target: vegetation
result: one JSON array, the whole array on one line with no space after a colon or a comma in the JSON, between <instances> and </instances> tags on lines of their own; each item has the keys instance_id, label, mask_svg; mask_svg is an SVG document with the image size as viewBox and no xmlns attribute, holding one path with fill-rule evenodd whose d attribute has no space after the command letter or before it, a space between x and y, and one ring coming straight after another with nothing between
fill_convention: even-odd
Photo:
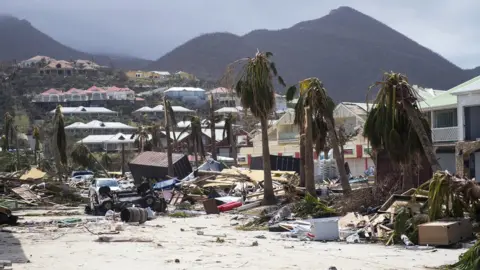
<instances>
[{"instance_id":1,"label":"vegetation","mask_svg":"<svg viewBox=\"0 0 480 270\"><path fill-rule=\"evenodd\" d=\"M211 134L211 155L214 160L217 160L217 156L216 139L215 129L216 117L214 112L214 110L215 112L213 95L209 95L209 112L210 116L209 123Z\"/></svg>"},{"instance_id":2,"label":"vegetation","mask_svg":"<svg viewBox=\"0 0 480 270\"><path fill-rule=\"evenodd\" d=\"M351 189L350 184L345 169L343 155L340 151L340 145L334 122L333 113L335 105L332 99L328 96L327 92L322 83L318 78L308 78L298 83L299 94L300 94L295 110L295 122L300 128L302 137L306 137L301 142L301 146L304 150L305 155L304 166L305 185L308 191L311 195L315 195L315 188L313 176L313 144L315 141L315 148L317 153L324 149L327 141L327 133L328 133L333 150L340 176L340 180L344 194L350 193ZM287 101L292 100L297 92L297 86L293 85L287 91Z\"/></svg>"},{"instance_id":3,"label":"vegetation","mask_svg":"<svg viewBox=\"0 0 480 270\"><path fill-rule=\"evenodd\" d=\"M223 138L227 138L228 141L231 149L231 153L235 166L237 163L237 147L236 142L237 144L236 135L234 129L235 116L231 113L230 113L226 115L224 119L225 123L223 133Z\"/></svg>"},{"instance_id":4,"label":"vegetation","mask_svg":"<svg viewBox=\"0 0 480 270\"><path fill-rule=\"evenodd\" d=\"M65 131L64 118L61 110L62 106L58 105L55 111L54 120L53 144L55 148L54 154L56 167L59 174L59 178L62 179L61 176L62 173L66 173L64 170L66 169L68 164L67 155L66 148L67 150L67 141Z\"/></svg>"},{"instance_id":5,"label":"vegetation","mask_svg":"<svg viewBox=\"0 0 480 270\"><path fill-rule=\"evenodd\" d=\"M40 149L40 132L38 127L34 127L33 132L33 139L35 140L34 151L34 164L38 164L38 156Z\"/></svg>"},{"instance_id":6,"label":"vegetation","mask_svg":"<svg viewBox=\"0 0 480 270\"><path fill-rule=\"evenodd\" d=\"M331 217L339 215L335 210L327 206L327 204L319 199L315 196L313 196L308 193L306 193L305 197L301 200L297 202L294 206L292 210L295 214L295 216L302 218L314 218Z\"/></svg>"},{"instance_id":7,"label":"vegetation","mask_svg":"<svg viewBox=\"0 0 480 270\"><path fill-rule=\"evenodd\" d=\"M272 53L268 52L264 53L257 51L256 55L252 58L241 59L230 65L228 69L231 70L232 66L239 63L243 65L239 74L238 80L236 80L235 89L236 93L240 97L242 105L245 109L250 111L256 118L260 120L262 132L262 144L264 176L264 204L271 205L276 203L276 199L273 190L271 171L270 156L268 140L268 120L275 108L275 92L272 80L273 77L277 78L281 86L286 86L282 78L278 74L275 65L271 60Z\"/></svg>"},{"instance_id":8,"label":"vegetation","mask_svg":"<svg viewBox=\"0 0 480 270\"><path fill-rule=\"evenodd\" d=\"M167 99L164 98L164 113L165 129L167 141L167 148L168 170L168 175L172 177L174 177L173 163L173 156L172 158L173 151L173 147L171 139L171 135L170 128L174 131L174 127L176 126L175 121L173 110L170 103ZM176 137L175 132L173 132L174 136L174 140L176 141ZM173 125L175 126L170 126Z\"/></svg>"},{"instance_id":9,"label":"vegetation","mask_svg":"<svg viewBox=\"0 0 480 270\"><path fill-rule=\"evenodd\" d=\"M14 129L14 124L13 117L9 114L11 113L6 112L4 116L4 129L3 127L4 134L2 139L3 141L3 146L2 144L3 151L7 151L10 149L10 145L13 140L15 134Z\"/></svg>"},{"instance_id":10,"label":"vegetation","mask_svg":"<svg viewBox=\"0 0 480 270\"><path fill-rule=\"evenodd\" d=\"M385 73L382 81L376 83L371 87L378 87L379 91L372 108L369 112L364 128L364 135L369 141L375 151L382 149L388 153L392 161L404 167L404 182L403 189L406 190L413 187L412 177L409 177L411 169L409 165L413 163L413 158L418 155L425 156L431 164L432 170L435 172L441 169L434 152L431 140L431 134L430 125L423 115L418 106L417 92L408 84L407 76L397 73Z\"/></svg>"},{"instance_id":11,"label":"vegetation","mask_svg":"<svg viewBox=\"0 0 480 270\"><path fill-rule=\"evenodd\" d=\"M192 115L185 118L184 121L188 119L190 123L181 133L181 134L189 129L190 131L189 140L193 149L193 152L195 160L195 165L198 169L199 164L198 161L198 153L200 153L201 157L205 158L206 154L205 153L205 148L203 142L202 122L199 116Z\"/></svg>"},{"instance_id":12,"label":"vegetation","mask_svg":"<svg viewBox=\"0 0 480 270\"><path fill-rule=\"evenodd\" d=\"M149 135L147 131L147 129L142 126L139 126L136 132L132 133L131 138L131 139L135 138L136 135L137 137L136 142L138 142L138 150L140 153L144 151L145 147L146 144L149 139Z\"/></svg>"}]
</instances>

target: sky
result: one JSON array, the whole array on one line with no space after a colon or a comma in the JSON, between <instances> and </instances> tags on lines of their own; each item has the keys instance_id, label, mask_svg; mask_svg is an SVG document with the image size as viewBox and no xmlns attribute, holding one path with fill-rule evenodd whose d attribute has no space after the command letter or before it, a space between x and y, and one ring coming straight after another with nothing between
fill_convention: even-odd
<instances>
[{"instance_id":1,"label":"sky","mask_svg":"<svg viewBox=\"0 0 480 270\"><path fill-rule=\"evenodd\" d=\"M365 0L301 0L297 1L283 0L118 0L0 0L0 13L6 13L29 21L38 29L64 44L83 51L94 53L124 54L149 59L156 59L192 38L208 32L229 32L242 35L256 29L278 29L287 28L299 22L320 18L339 6L349 6L384 23L426 47L431 49L462 68L472 68L480 65L480 32L477 27L480 23L480 0L407 0L399 1Z\"/></svg>"}]
</instances>

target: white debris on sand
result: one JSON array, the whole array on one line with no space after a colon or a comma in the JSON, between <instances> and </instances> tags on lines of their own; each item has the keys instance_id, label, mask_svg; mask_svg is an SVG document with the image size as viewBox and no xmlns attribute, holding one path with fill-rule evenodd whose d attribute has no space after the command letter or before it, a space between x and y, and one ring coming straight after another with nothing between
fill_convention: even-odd
<instances>
[{"instance_id":1,"label":"white debris on sand","mask_svg":"<svg viewBox=\"0 0 480 270\"><path fill-rule=\"evenodd\" d=\"M210 270L236 268L257 270L262 269L328 269L333 266L340 270L347 269L424 269L424 265L430 267L453 263L465 249L406 250L400 246L389 247L379 244L347 244L343 242L332 242L324 243L281 238L280 233L264 231L239 231L230 225L230 215L223 214L185 218L159 217L142 225L126 225L123 231L111 237L151 239L151 242L97 242L98 236L86 231L83 226L60 228L46 225L38 228L8 227L14 233L0 232L0 260L12 260L14 270L75 270L82 269L95 270L114 269L118 270L129 269L148 269L153 267L167 269L206 269ZM19 249L30 262L15 264ZM40 220L61 219L66 217L25 217L25 220ZM11 245L12 238L19 242L15 246ZM224 238L210 236L225 234ZM200 229L204 234L197 234Z\"/></svg>"}]
</instances>

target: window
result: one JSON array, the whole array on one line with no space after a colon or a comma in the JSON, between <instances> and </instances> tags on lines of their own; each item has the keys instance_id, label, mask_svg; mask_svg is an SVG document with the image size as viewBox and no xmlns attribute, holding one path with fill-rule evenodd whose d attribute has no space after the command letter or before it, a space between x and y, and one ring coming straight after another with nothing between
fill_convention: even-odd
<instances>
[{"instance_id":1,"label":"window","mask_svg":"<svg viewBox=\"0 0 480 270\"><path fill-rule=\"evenodd\" d=\"M140 78L141 77L141 73L137 73L135 76L137 77L135 78Z\"/></svg>"},{"instance_id":2,"label":"window","mask_svg":"<svg viewBox=\"0 0 480 270\"><path fill-rule=\"evenodd\" d=\"M344 154L347 155L353 155L353 149L344 149Z\"/></svg>"},{"instance_id":3,"label":"window","mask_svg":"<svg viewBox=\"0 0 480 270\"><path fill-rule=\"evenodd\" d=\"M453 109L449 110L443 110L434 112L435 121L434 122L434 128L455 127L457 126L457 111L456 109Z\"/></svg>"}]
</instances>

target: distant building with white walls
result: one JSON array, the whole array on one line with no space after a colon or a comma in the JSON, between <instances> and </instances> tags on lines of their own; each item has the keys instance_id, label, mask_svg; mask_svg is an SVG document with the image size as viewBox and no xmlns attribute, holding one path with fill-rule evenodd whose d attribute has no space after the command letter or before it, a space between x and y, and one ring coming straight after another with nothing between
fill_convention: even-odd
<instances>
[{"instance_id":1,"label":"distant building with white walls","mask_svg":"<svg viewBox=\"0 0 480 270\"><path fill-rule=\"evenodd\" d=\"M86 107L80 106L78 107L61 107L61 111L64 116L87 116L92 117L110 115L114 116L118 115L118 113L109 109L102 107ZM52 114L55 114L56 109L53 110L48 113Z\"/></svg>"},{"instance_id":2,"label":"distant building with white walls","mask_svg":"<svg viewBox=\"0 0 480 270\"><path fill-rule=\"evenodd\" d=\"M193 87L172 87L164 91L164 96L171 100L176 100L181 102L189 106L194 107L200 107L206 104L207 101L206 96L206 92L204 89Z\"/></svg>"},{"instance_id":3,"label":"distant building with white walls","mask_svg":"<svg viewBox=\"0 0 480 270\"><path fill-rule=\"evenodd\" d=\"M101 135L122 133L126 134L135 132L134 131L138 128L131 126L118 122L106 122L95 120L86 123L80 122L76 122L72 124L65 127L66 133L72 135L88 135L86 134L95 135Z\"/></svg>"}]
</instances>

